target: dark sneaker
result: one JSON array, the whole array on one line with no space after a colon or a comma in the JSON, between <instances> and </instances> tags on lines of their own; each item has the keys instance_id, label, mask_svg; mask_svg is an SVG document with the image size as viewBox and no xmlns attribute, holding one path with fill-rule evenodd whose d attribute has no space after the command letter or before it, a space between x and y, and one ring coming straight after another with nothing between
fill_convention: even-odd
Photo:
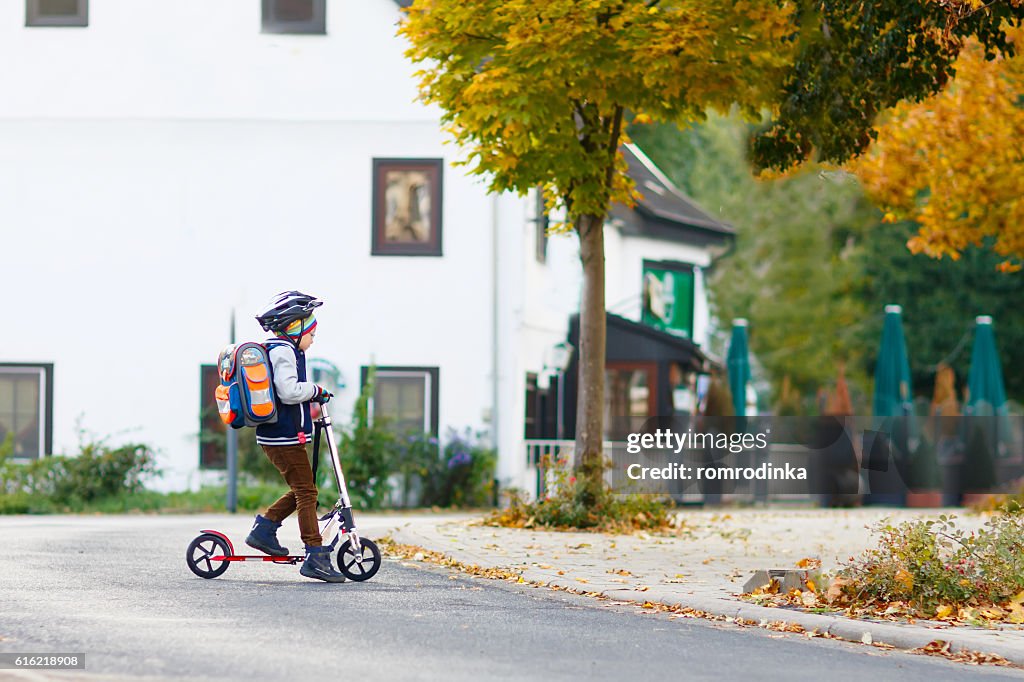
<instances>
[{"instance_id":1,"label":"dark sneaker","mask_svg":"<svg viewBox=\"0 0 1024 682\"><path fill-rule=\"evenodd\" d=\"M306 546L307 556L300 570L300 574L307 577L333 583L346 582L345 576L334 569L330 557L331 547L314 547Z\"/></svg>"},{"instance_id":2,"label":"dark sneaker","mask_svg":"<svg viewBox=\"0 0 1024 682\"><path fill-rule=\"evenodd\" d=\"M272 556L288 556L288 549L280 545L276 535L277 530L281 525L258 514L252 529L245 541L247 545Z\"/></svg>"}]
</instances>

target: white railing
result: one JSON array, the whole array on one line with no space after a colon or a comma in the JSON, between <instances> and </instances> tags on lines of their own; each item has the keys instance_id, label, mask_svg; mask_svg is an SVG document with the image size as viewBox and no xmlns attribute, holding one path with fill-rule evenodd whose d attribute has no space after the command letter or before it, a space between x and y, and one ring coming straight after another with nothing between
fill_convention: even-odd
<instances>
[{"instance_id":1,"label":"white railing","mask_svg":"<svg viewBox=\"0 0 1024 682\"><path fill-rule=\"evenodd\" d=\"M571 469L575 464L575 441L569 440L541 439L528 439L524 441L525 449L528 487L532 487L537 499L553 491L557 481L556 468ZM611 441L603 441L603 453L606 458L610 458L616 445L624 448L625 444ZM607 470L606 479L611 483L611 471Z\"/></svg>"}]
</instances>

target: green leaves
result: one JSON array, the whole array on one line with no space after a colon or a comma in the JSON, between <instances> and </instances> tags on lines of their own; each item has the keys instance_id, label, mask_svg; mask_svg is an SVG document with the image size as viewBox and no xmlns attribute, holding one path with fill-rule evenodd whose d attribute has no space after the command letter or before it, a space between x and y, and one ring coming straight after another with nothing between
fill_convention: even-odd
<instances>
[{"instance_id":1,"label":"green leaves","mask_svg":"<svg viewBox=\"0 0 1024 682\"><path fill-rule=\"evenodd\" d=\"M701 117L707 107L726 109L736 100L754 109L767 105L775 94L790 56L781 39L793 32L789 4L768 0L705 3L694 0L665 0L652 7L639 0L519 0L466 3L456 0L421 0L413 6L399 32L411 42L406 56L422 65L420 85L422 100L441 106L446 127L466 153L465 163L473 173L487 175L492 190L521 192L542 184L569 209L570 219L581 214L605 215L612 201L630 203L634 194L617 147L626 139L617 121L634 111L656 120L687 121Z\"/></svg>"},{"instance_id":2,"label":"green leaves","mask_svg":"<svg viewBox=\"0 0 1024 682\"><path fill-rule=\"evenodd\" d=\"M1024 18L1024 5L1018 0L995 0L979 10L956 0L941 2L933 0L865 0L856 3L845 0L800 0L799 53L785 80L774 120L750 142L753 162L760 168L787 169L808 159L814 153L817 160L841 163L863 152L875 137L872 126L878 113L904 100L918 101L940 90L954 76L954 63L967 36L976 36L991 57L998 51L1011 51L1002 22Z\"/></svg>"}]
</instances>

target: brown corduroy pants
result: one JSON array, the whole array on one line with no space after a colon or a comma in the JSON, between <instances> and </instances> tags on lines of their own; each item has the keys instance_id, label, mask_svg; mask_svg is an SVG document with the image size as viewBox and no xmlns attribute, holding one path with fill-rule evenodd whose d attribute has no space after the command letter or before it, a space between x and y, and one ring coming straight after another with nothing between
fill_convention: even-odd
<instances>
[{"instance_id":1,"label":"brown corduroy pants","mask_svg":"<svg viewBox=\"0 0 1024 682\"><path fill-rule=\"evenodd\" d=\"M321 546L322 542L318 526L317 507L317 491L308 454L304 445L277 446L261 445L264 451L272 463L281 473L290 488L289 492L285 494L266 510L264 517L276 523L280 523L293 512L297 511L301 540L308 546Z\"/></svg>"}]
</instances>

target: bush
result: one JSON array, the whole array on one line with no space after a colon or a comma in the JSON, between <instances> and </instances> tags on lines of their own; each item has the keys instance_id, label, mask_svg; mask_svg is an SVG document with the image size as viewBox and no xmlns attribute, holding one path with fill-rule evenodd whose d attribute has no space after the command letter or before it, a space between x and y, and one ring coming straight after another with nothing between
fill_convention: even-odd
<instances>
[{"instance_id":1,"label":"bush","mask_svg":"<svg viewBox=\"0 0 1024 682\"><path fill-rule=\"evenodd\" d=\"M594 488L577 479L564 459L549 465L554 477L552 494L532 502L527 502L518 494L510 495L509 508L491 513L486 522L492 525L523 528L538 527L565 530L587 529L614 532L627 532L635 530L666 530L672 528L671 504L667 499L651 495L613 493L607 485L602 485L592 504L586 504L587 498L594 495Z\"/></svg>"},{"instance_id":2,"label":"bush","mask_svg":"<svg viewBox=\"0 0 1024 682\"><path fill-rule=\"evenodd\" d=\"M26 462L12 462L10 447L0 447L0 490L3 494L0 510L5 513L28 513L80 508L84 505L101 500L111 499L142 492L145 478L157 475L154 452L148 445L134 443L111 448L104 440L87 440L84 431L77 456L49 456Z\"/></svg>"},{"instance_id":3,"label":"bush","mask_svg":"<svg viewBox=\"0 0 1024 682\"><path fill-rule=\"evenodd\" d=\"M468 428L461 434L450 428L443 455L437 462L437 468L425 495L424 504L446 507L481 507L493 505L494 477L497 460L496 452L481 442L480 434L472 434Z\"/></svg>"},{"instance_id":4,"label":"bush","mask_svg":"<svg viewBox=\"0 0 1024 682\"><path fill-rule=\"evenodd\" d=\"M922 437L911 458L910 466L909 489L916 491L926 491L937 490L942 487L942 474L938 462L936 451L928 439Z\"/></svg>"},{"instance_id":5,"label":"bush","mask_svg":"<svg viewBox=\"0 0 1024 682\"><path fill-rule=\"evenodd\" d=\"M357 400L350 429L342 433L339 442L339 454L346 480L347 487L354 506L369 509L381 509L390 503L390 476L396 472L397 439L380 418L371 424L369 416L368 404L374 393L375 369L371 366L365 383Z\"/></svg>"},{"instance_id":6,"label":"bush","mask_svg":"<svg viewBox=\"0 0 1024 682\"><path fill-rule=\"evenodd\" d=\"M973 425L967 443L964 456L963 481L963 490L969 493L988 492L995 486L997 479L994 457L994 445L989 443L989 439L983 426L979 425Z\"/></svg>"},{"instance_id":7,"label":"bush","mask_svg":"<svg viewBox=\"0 0 1024 682\"><path fill-rule=\"evenodd\" d=\"M940 606L952 607L970 604L1002 604L1020 593L1024 586L1024 520L1020 515L1003 515L992 518L977 532L967 533L956 527L951 516L943 516L936 520L907 521L897 526L884 524L874 527L880 534L878 546L864 553L839 572L844 596L855 603L904 601L926 616L934 615Z\"/></svg>"}]
</instances>

